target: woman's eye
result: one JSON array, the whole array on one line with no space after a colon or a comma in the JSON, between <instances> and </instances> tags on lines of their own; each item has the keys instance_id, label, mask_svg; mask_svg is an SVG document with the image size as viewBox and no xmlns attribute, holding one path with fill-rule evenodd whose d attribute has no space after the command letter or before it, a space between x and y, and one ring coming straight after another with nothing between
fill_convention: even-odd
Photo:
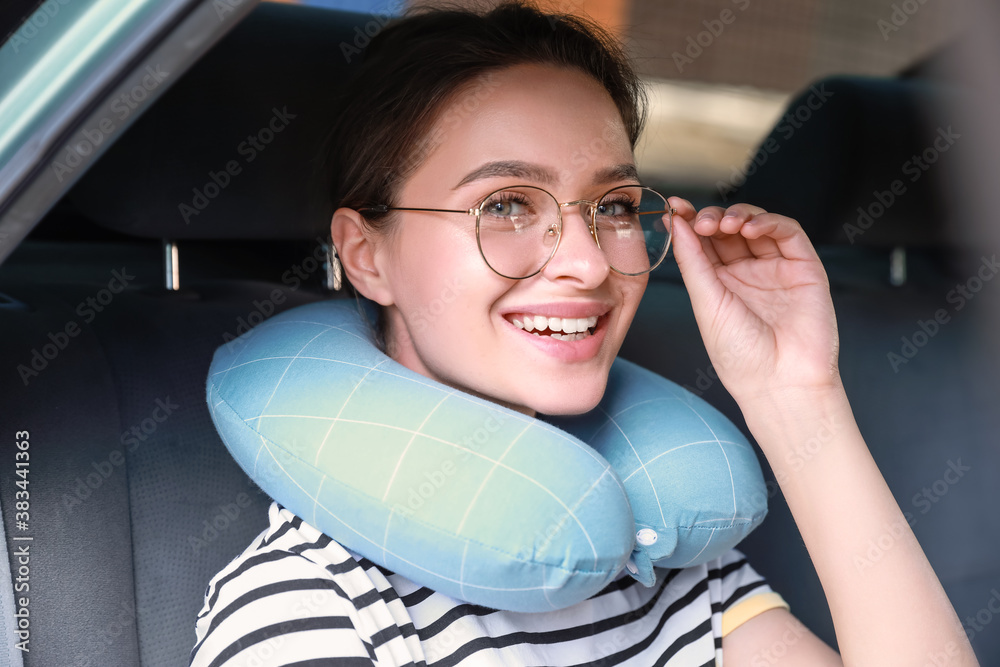
<instances>
[{"instance_id":1,"label":"woman's eye","mask_svg":"<svg viewBox=\"0 0 1000 667\"><path fill-rule=\"evenodd\" d=\"M596 212L598 216L615 218L633 215L636 211L635 205L628 201L606 201L599 204Z\"/></svg>"},{"instance_id":2,"label":"woman's eye","mask_svg":"<svg viewBox=\"0 0 1000 667\"><path fill-rule=\"evenodd\" d=\"M506 199L502 200L495 200L488 203L484 208L485 211L494 216L501 217L508 217L525 215L530 208L523 203L512 199Z\"/></svg>"}]
</instances>

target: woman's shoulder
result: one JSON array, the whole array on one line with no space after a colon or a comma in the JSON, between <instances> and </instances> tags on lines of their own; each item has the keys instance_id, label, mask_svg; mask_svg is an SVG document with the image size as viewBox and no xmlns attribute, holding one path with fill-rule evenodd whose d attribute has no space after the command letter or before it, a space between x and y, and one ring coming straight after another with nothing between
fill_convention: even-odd
<instances>
[{"instance_id":1,"label":"woman's shoulder","mask_svg":"<svg viewBox=\"0 0 1000 667\"><path fill-rule=\"evenodd\" d=\"M236 598L250 590L282 581L305 580L322 580L340 583L349 583L351 573L361 568L358 561L338 543L314 528L276 502L272 502L268 512L268 527L251 542L244 551L226 565L211 581L206 592L206 608L221 598Z\"/></svg>"},{"instance_id":2,"label":"woman's shoulder","mask_svg":"<svg viewBox=\"0 0 1000 667\"><path fill-rule=\"evenodd\" d=\"M757 615L771 609L778 608L790 609L786 601L775 591L769 585L764 577L755 570L743 553L736 549L731 550L703 565L714 612L719 614L721 635L724 636L743 623Z\"/></svg>"},{"instance_id":3,"label":"woman's shoulder","mask_svg":"<svg viewBox=\"0 0 1000 667\"><path fill-rule=\"evenodd\" d=\"M251 544L212 579L205 593L205 602L196 622L196 643L191 654L191 665L225 664L230 659L236 664L261 664L285 664L289 655L302 656L303 660L331 658L357 658L367 662L385 651L397 655L420 650L417 638L398 629L407 622L387 607L397 595L388 587L373 579L369 568L376 566L361 559L278 504L273 502L269 510L269 525Z\"/></svg>"}]
</instances>

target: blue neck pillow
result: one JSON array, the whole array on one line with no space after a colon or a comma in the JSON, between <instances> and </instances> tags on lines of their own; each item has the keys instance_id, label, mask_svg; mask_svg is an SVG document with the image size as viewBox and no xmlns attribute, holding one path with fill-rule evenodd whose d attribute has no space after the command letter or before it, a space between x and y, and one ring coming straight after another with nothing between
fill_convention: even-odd
<instances>
[{"instance_id":1,"label":"blue neck pillow","mask_svg":"<svg viewBox=\"0 0 1000 667\"><path fill-rule=\"evenodd\" d=\"M207 379L207 402L220 437L244 471L277 502L349 549L424 586L465 601L495 609L536 612L568 607L597 593L624 569L648 587L656 583L655 567L682 568L707 562L736 545L765 518L767 494L756 454L737 428L718 411L672 382L619 358L613 364L604 398L594 410L581 416L535 419L433 381L400 365L376 349L369 324L352 301L323 301L283 312L216 350Z\"/></svg>"}]
</instances>

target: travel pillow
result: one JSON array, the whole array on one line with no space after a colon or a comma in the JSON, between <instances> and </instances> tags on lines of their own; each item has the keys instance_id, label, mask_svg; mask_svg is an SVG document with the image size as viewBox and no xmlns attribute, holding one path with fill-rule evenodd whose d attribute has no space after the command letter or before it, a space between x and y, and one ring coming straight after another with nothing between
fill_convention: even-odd
<instances>
[{"instance_id":1,"label":"travel pillow","mask_svg":"<svg viewBox=\"0 0 1000 667\"><path fill-rule=\"evenodd\" d=\"M243 470L276 501L356 554L449 596L494 609L533 612L564 608L596 594L624 569L648 587L656 582L654 567L680 568L708 562L736 545L765 518L767 494L756 454L737 428L717 410L672 382L620 358L613 363L605 397L591 413L570 417L535 419L429 379L391 360L374 345L372 304L333 299L295 308L273 317L216 350L207 379L207 402L219 435Z\"/></svg>"}]
</instances>

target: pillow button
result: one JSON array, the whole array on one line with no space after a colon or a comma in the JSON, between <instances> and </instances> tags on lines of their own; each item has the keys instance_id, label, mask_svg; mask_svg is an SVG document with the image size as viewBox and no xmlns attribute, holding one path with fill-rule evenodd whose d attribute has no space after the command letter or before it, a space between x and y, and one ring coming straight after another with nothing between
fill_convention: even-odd
<instances>
[{"instance_id":1,"label":"pillow button","mask_svg":"<svg viewBox=\"0 0 1000 667\"><path fill-rule=\"evenodd\" d=\"M645 528L638 531L636 535L636 539L639 545L648 547L656 543L658 536L654 529Z\"/></svg>"}]
</instances>

